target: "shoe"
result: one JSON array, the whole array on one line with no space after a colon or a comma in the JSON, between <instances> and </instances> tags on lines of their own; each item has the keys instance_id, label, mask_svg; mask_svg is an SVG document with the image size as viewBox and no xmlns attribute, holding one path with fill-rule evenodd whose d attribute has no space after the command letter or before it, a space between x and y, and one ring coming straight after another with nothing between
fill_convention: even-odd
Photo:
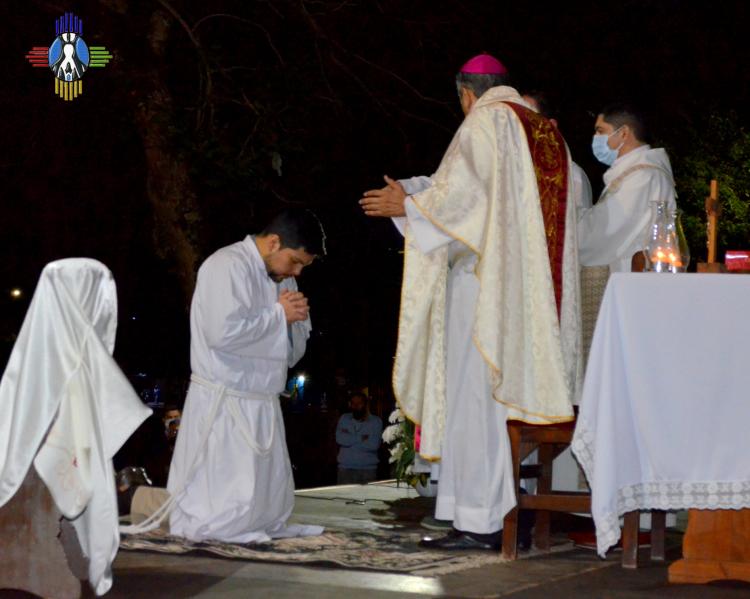
<instances>
[{"instance_id":1,"label":"shoe","mask_svg":"<svg viewBox=\"0 0 750 599\"><path fill-rule=\"evenodd\" d=\"M525 552L530 550L532 545L532 538L531 529L527 529L525 530L519 529L517 536L517 548L521 551Z\"/></svg>"},{"instance_id":2,"label":"shoe","mask_svg":"<svg viewBox=\"0 0 750 599\"><path fill-rule=\"evenodd\" d=\"M501 542L495 541L484 541L476 538L467 533L454 529L446 535L440 538L424 537L420 542L418 546L429 549L452 550L486 550L499 551L501 547Z\"/></svg>"},{"instance_id":3,"label":"shoe","mask_svg":"<svg viewBox=\"0 0 750 599\"><path fill-rule=\"evenodd\" d=\"M135 484L153 486L153 484L143 467L134 467L132 466L121 469L116 475L116 484L119 489L124 490Z\"/></svg>"},{"instance_id":4,"label":"shoe","mask_svg":"<svg viewBox=\"0 0 750 599\"><path fill-rule=\"evenodd\" d=\"M425 516L420 522L420 526L429 530L444 531L448 531L452 529L452 521L448 520L440 520L435 518L431 516Z\"/></svg>"}]
</instances>

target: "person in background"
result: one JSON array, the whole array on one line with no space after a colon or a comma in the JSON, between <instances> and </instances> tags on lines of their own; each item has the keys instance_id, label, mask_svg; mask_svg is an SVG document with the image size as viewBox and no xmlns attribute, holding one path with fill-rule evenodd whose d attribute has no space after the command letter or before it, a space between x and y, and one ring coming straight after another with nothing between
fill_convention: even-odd
<instances>
[{"instance_id":1,"label":"person in background","mask_svg":"<svg viewBox=\"0 0 750 599\"><path fill-rule=\"evenodd\" d=\"M170 446L170 449L173 450L179 429L181 417L181 410L175 405L167 405L164 410L164 413L162 418L165 429L165 434Z\"/></svg>"},{"instance_id":2,"label":"person in background","mask_svg":"<svg viewBox=\"0 0 750 599\"><path fill-rule=\"evenodd\" d=\"M339 419L336 431L336 440L340 448L338 456L338 484L362 484L374 481L377 477L377 469L379 461L378 452L381 443L382 423L380 418L369 413L368 398L364 393L356 393L351 396L349 404L351 412L343 414Z\"/></svg>"},{"instance_id":3,"label":"person in background","mask_svg":"<svg viewBox=\"0 0 750 599\"><path fill-rule=\"evenodd\" d=\"M578 213L591 207L592 205L592 190L590 182L584 170L575 162L571 159L572 194ZM559 128L555 110L544 93L539 91L529 91L522 95L523 100L533 109L546 118L553 124L555 128Z\"/></svg>"}]
</instances>

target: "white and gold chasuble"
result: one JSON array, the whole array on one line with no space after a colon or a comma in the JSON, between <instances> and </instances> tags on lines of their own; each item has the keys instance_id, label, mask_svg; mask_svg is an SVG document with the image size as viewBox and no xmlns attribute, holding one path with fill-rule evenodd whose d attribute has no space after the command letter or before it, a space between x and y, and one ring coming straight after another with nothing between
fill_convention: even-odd
<instances>
[{"instance_id":1,"label":"white and gold chasuble","mask_svg":"<svg viewBox=\"0 0 750 599\"><path fill-rule=\"evenodd\" d=\"M410 197L416 210L433 225L477 256L475 272L480 286L474 312L473 341L489 370L493 398L508 407L508 418L544 425L573 419L572 400L579 388L581 376L578 303L578 271L575 202L568 201L564 217L564 237L561 241L561 295L559 318L536 173L526 133L518 115L506 102L524 104L514 89L496 86L481 96L458 130L428 188ZM405 228L405 257L397 352L393 377L395 396L408 417L422 426L419 454L429 459L439 458L446 414L446 341L445 336L446 290L449 265L448 245L426 252L420 251L408 224ZM569 170L567 178L569 198L572 179Z\"/></svg>"}]
</instances>

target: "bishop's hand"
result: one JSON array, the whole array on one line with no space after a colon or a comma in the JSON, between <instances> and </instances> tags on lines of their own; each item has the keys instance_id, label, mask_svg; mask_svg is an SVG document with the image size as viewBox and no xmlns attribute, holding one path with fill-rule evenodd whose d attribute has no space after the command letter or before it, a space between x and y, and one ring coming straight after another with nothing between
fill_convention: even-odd
<instances>
[{"instance_id":1,"label":"bishop's hand","mask_svg":"<svg viewBox=\"0 0 750 599\"><path fill-rule=\"evenodd\" d=\"M401 217L406 215L404 206L404 202L407 195L403 187L399 182L392 179L386 175L384 178L387 185L381 189L365 191L363 198L359 199L359 203L366 215L372 217Z\"/></svg>"}]
</instances>

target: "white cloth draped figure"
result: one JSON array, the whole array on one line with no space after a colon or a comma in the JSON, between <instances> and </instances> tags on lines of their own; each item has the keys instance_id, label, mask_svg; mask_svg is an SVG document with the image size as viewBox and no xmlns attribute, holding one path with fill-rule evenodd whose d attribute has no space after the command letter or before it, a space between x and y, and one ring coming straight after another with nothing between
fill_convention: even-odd
<instances>
[{"instance_id":1,"label":"white cloth draped figure","mask_svg":"<svg viewBox=\"0 0 750 599\"><path fill-rule=\"evenodd\" d=\"M81 547L89 562L89 583L99 596L112 587L111 565L119 547L118 513L112 457L151 412L141 401L112 357L117 323L117 298L114 280L106 266L92 259L66 259L50 263L44 268L0 385L0 507L10 500L24 480L32 462L63 516L72 521Z\"/></svg>"},{"instance_id":2,"label":"white cloth draped figure","mask_svg":"<svg viewBox=\"0 0 750 599\"><path fill-rule=\"evenodd\" d=\"M261 542L272 538L321 534L322 527L287 525L294 503L294 486L278 395L285 387L287 370L303 356L311 328L309 319L288 326L283 307L277 302L281 289L297 290L293 277L277 285L269 276L253 237L249 236L242 241L218 250L204 262L199 271L191 308L191 364L193 376L187 397L169 475L168 488L174 500L170 523L171 533L197 541L209 539L238 543Z\"/></svg>"},{"instance_id":3,"label":"white cloth draped figure","mask_svg":"<svg viewBox=\"0 0 750 599\"><path fill-rule=\"evenodd\" d=\"M523 125L505 101L527 106L512 87L496 87L484 92L461 125L434 176L401 180L407 194L406 217L395 221L405 236L405 266L394 387L399 403L407 415L422 426L420 453L429 460L441 459L436 518L452 520L456 529L476 533L492 533L501 529L503 516L516 505L506 421L510 417L541 424L572 420L572 399L580 383L576 201L566 201L562 301L558 318L536 175ZM569 167L567 195L572 198L573 178Z\"/></svg>"},{"instance_id":4,"label":"white cloth draped figure","mask_svg":"<svg viewBox=\"0 0 750 599\"><path fill-rule=\"evenodd\" d=\"M618 158L603 175L605 187L597 203L592 207L580 213L578 226L579 258L583 266L610 266L610 272L630 272L632 255L645 248L648 229L652 216L652 205L659 201L667 201L669 209L674 209L676 194L670 161L664 149L643 145Z\"/></svg>"}]
</instances>

